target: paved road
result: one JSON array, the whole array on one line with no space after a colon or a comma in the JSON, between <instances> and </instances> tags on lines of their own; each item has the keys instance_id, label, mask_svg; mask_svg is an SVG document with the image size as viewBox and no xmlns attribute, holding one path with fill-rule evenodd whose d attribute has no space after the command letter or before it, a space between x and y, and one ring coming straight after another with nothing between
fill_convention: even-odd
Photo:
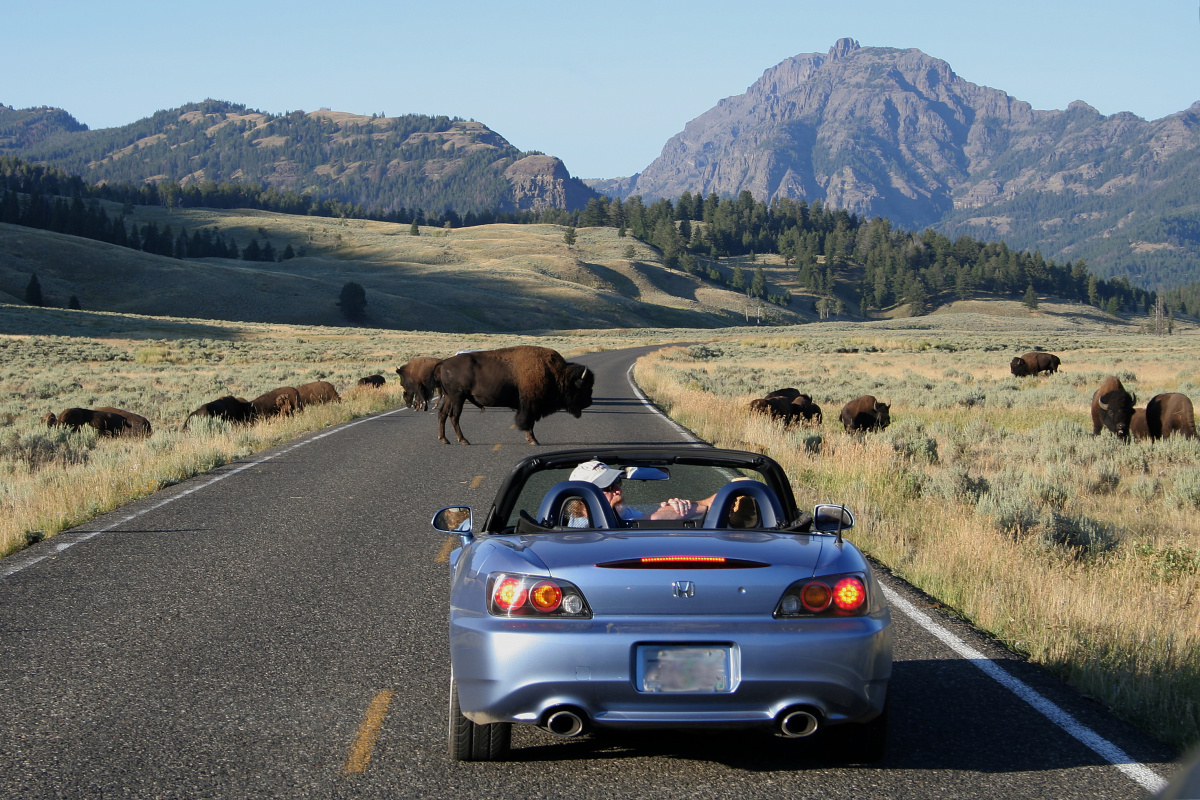
<instances>
[{"instance_id":1,"label":"paved road","mask_svg":"<svg viewBox=\"0 0 1200 800\"><path fill-rule=\"evenodd\" d=\"M438 443L435 415L402 410L342 425L181 484L0 562L0 798L269 798L498 797L651 798L1136 798L1169 770L1170 754L1039 670L1017 661L955 621L943 619L927 600L897 581L886 581L897 602L892 748L885 762L868 767L830 760L781 739L741 735L608 735L561 742L537 730L517 730L511 763L455 764L445 757L448 670L445 557L452 542L428 527L433 510L464 501L485 512L499 481L513 463L532 452L506 410L471 411L462 418L471 447ZM642 404L625 376L638 350L581 356L597 373L595 402L580 421L561 413L536 425L545 448L607 443L686 442L686 434ZM1058 725L996 679L1007 677L1061 716ZM937 623L929 631L899 606Z\"/></svg>"}]
</instances>

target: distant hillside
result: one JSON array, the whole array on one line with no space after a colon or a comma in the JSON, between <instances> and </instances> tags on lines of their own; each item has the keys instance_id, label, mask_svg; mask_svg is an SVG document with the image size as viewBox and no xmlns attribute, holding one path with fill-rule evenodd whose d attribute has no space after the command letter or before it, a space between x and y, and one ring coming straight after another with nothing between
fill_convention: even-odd
<instances>
[{"instance_id":1,"label":"distant hillside","mask_svg":"<svg viewBox=\"0 0 1200 800\"><path fill-rule=\"evenodd\" d=\"M963 81L945 62L913 49L865 47L843 38L826 54L802 54L771 68L743 95L723 99L665 144L661 156L635 177L588 183L611 197L677 198L684 192L736 196L745 190L759 200L786 198L816 200L866 216L884 216L908 230L932 227L952 237L964 233L1066 261L1082 258L1101 276L1123 276L1141 287L1173 286L1200 280L1200 105L1150 123L1126 112L1105 117L1081 101L1062 111L1039 111L1001 91Z\"/></svg>"},{"instance_id":2,"label":"distant hillside","mask_svg":"<svg viewBox=\"0 0 1200 800\"><path fill-rule=\"evenodd\" d=\"M0 153L60 168L91 183L133 183L176 181L184 185L229 182L265 185L283 192L308 193L320 199L334 198L381 215L408 210L472 212L583 208L597 194L570 174L558 158L535 153L522 153L480 122L409 114L401 117L363 116L324 110L273 115L230 103L210 100L159 112L149 118L118 128L89 130L61 109L14 109L0 105Z\"/></svg>"},{"instance_id":3,"label":"distant hillside","mask_svg":"<svg viewBox=\"0 0 1200 800\"><path fill-rule=\"evenodd\" d=\"M747 299L746 295L663 265L658 251L611 228L578 229L574 247L564 243L564 228L554 225L489 225L450 230L422 227L420 236L411 236L409 226L382 222L295 216L248 210L226 211L137 207L128 213L131 223L212 232L244 246L252 240L282 252L289 246L298 256L278 263L214 258L179 260L44 230L0 224L0 297L22 298L31 275L36 274L47 303L64 307L72 294L89 310L255 322L343 326L347 324L336 302L347 281L363 285L367 300L365 325L384 328L460 332L491 332L554 329L660 327L716 327L753 322L760 313L765 324L801 322L812 316ZM794 282L795 270L778 266L770 274Z\"/></svg>"}]
</instances>

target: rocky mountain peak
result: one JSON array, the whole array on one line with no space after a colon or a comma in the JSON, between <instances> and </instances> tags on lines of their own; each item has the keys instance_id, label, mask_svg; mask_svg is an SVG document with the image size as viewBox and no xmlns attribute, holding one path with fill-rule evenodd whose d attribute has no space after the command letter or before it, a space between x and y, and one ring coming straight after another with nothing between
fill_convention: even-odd
<instances>
[{"instance_id":1,"label":"rocky mountain peak","mask_svg":"<svg viewBox=\"0 0 1200 800\"><path fill-rule=\"evenodd\" d=\"M846 56L861 47L858 41L847 37L839 39L830 49L828 55L830 59L837 59Z\"/></svg>"}]
</instances>

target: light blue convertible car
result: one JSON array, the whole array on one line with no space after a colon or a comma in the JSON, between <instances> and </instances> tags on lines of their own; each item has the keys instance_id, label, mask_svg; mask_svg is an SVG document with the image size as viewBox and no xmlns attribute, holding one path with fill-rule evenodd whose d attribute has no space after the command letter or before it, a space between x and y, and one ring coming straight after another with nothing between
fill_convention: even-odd
<instances>
[{"instance_id":1,"label":"light blue convertible car","mask_svg":"<svg viewBox=\"0 0 1200 800\"><path fill-rule=\"evenodd\" d=\"M888 685L892 663L891 613L867 560L842 534L854 524L853 515L840 505L818 505L811 514L798 509L785 473L776 461L755 453L717 449L621 447L555 452L528 457L514 467L482 522L464 505L441 510L433 518L434 529L462 537L451 558L449 752L455 760L500 760L509 752L512 723L535 725L561 737L574 737L594 729L763 728L787 738L837 738L862 761L877 760L885 748Z\"/></svg>"}]
</instances>

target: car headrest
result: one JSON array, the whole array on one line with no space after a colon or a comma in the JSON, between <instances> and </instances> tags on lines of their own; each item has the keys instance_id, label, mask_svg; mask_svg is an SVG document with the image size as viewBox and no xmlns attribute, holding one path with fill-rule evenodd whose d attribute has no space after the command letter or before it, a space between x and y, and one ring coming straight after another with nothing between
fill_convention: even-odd
<instances>
[{"instance_id":1,"label":"car headrest","mask_svg":"<svg viewBox=\"0 0 1200 800\"><path fill-rule=\"evenodd\" d=\"M756 527L764 529L778 528L783 518L782 506L774 493L763 482L751 480L737 480L729 482L717 492L705 517L703 528L731 528L729 518L738 497L749 497L755 501L760 522Z\"/></svg>"},{"instance_id":2,"label":"car headrest","mask_svg":"<svg viewBox=\"0 0 1200 800\"><path fill-rule=\"evenodd\" d=\"M546 494L538 511L537 520L541 525L561 528L560 518L564 504L571 499L580 499L586 504L591 521L590 528L615 528L624 527L599 487L587 481L563 481L551 487Z\"/></svg>"}]
</instances>

